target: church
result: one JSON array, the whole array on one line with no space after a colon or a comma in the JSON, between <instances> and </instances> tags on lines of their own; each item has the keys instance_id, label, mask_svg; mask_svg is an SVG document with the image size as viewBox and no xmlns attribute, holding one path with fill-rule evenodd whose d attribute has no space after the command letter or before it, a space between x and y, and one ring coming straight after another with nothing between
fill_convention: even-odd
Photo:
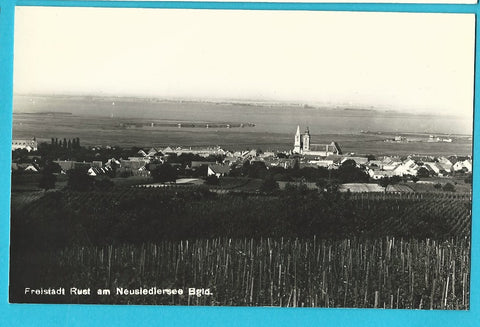
<instances>
[{"instance_id":1,"label":"church","mask_svg":"<svg viewBox=\"0 0 480 327\"><path fill-rule=\"evenodd\" d=\"M300 131L300 126L297 126L297 130L295 136L293 153L315 156L320 156L325 157L331 155L341 155L342 153L338 143L333 141L329 144L312 144L310 140L310 135L308 127L302 135Z\"/></svg>"}]
</instances>

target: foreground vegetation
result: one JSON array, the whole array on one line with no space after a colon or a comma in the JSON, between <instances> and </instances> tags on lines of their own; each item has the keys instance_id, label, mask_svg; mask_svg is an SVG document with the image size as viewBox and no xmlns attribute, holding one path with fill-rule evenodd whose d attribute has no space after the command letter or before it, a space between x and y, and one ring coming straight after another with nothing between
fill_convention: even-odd
<instances>
[{"instance_id":1,"label":"foreground vegetation","mask_svg":"<svg viewBox=\"0 0 480 327\"><path fill-rule=\"evenodd\" d=\"M75 191L48 192L12 209L11 300L28 302L189 304L194 305L247 305L456 309L467 309L469 305L469 276L471 201L469 195L451 194L357 195L332 191L319 192L298 188L267 194L234 194L216 195L203 188L176 188L167 189L114 188L108 191L79 192ZM23 287L43 287L49 286L107 288L113 291L117 287L140 287L211 288L212 296L86 296L40 297L25 296Z\"/></svg>"},{"instance_id":2,"label":"foreground vegetation","mask_svg":"<svg viewBox=\"0 0 480 327\"><path fill-rule=\"evenodd\" d=\"M74 246L56 251L37 253L22 258L22 263L37 272L34 276L21 269L12 271L16 278L29 276L28 287L62 286L112 290L112 296L89 296L45 297L41 300L49 302L149 304L218 305L317 307L352 307L442 309L467 309L469 301L469 245L467 240L452 240L440 242L429 240L405 240L393 238L328 240L322 239L222 239L218 238L196 241L165 241L155 244L104 246ZM164 288L209 288L214 295L201 297L184 295L131 296L115 295L116 288L148 288L153 286ZM36 298L23 295L14 291L16 301L35 302Z\"/></svg>"}]
</instances>

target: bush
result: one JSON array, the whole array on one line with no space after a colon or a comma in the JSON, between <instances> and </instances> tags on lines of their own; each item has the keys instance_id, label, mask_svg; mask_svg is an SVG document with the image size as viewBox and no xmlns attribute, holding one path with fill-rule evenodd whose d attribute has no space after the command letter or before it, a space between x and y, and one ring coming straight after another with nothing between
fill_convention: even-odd
<instances>
[{"instance_id":1,"label":"bush","mask_svg":"<svg viewBox=\"0 0 480 327\"><path fill-rule=\"evenodd\" d=\"M454 185L450 184L452 183L448 183L443 186L443 191L451 192L455 192L455 188Z\"/></svg>"},{"instance_id":2,"label":"bush","mask_svg":"<svg viewBox=\"0 0 480 327\"><path fill-rule=\"evenodd\" d=\"M109 178L102 178L95 181L95 186L97 189L105 191L105 190L109 190L113 188L114 184Z\"/></svg>"},{"instance_id":3,"label":"bush","mask_svg":"<svg viewBox=\"0 0 480 327\"><path fill-rule=\"evenodd\" d=\"M119 173L119 177L123 178L127 178L133 176L133 173L129 170L123 170Z\"/></svg>"},{"instance_id":4,"label":"bush","mask_svg":"<svg viewBox=\"0 0 480 327\"><path fill-rule=\"evenodd\" d=\"M464 180L464 182L468 184L472 184L472 175L467 176Z\"/></svg>"},{"instance_id":5,"label":"bush","mask_svg":"<svg viewBox=\"0 0 480 327\"><path fill-rule=\"evenodd\" d=\"M205 184L210 185L218 185L219 183L219 178L215 175L210 175L208 176L207 176L205 180Z\"/></svg>"},{"instance_id":6,"label":"bush","mask_svg":"<svg viewBox=\"0 0 480 327\"><path fill-rule=\"evenodd\" d=\"M268 175L263 182L260 188L261 191L269 193L275 191L279 189L279 185L278 184L275 180L272 175Z\"/></svg>"},{"instance_id":7,"label":"bush","mask_svg":"<svg viewBox=\"0 0 480 327\"><path fill-rule=\"evenodd\" d=\"M39 183L39 187L45 190L51 189L55 188L56 178L56 176L51 173L45 172L43 172L40 179Z\"/></svg>"}]
</instances>

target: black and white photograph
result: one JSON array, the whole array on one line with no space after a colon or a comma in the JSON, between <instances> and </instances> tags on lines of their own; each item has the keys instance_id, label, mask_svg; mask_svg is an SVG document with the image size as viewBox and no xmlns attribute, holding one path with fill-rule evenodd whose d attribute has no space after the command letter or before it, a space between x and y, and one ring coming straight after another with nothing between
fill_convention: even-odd
<instances>
[{"instance_id":1,"label":"black and white photograph","mask_svg":"<svg viewBox=\"0 0 480 327\"><path fill-rule=\"evenodd\" d=\"M408 309L433 310L470 310L470 295L475 28L475 14L463 14L258 10L222 10L52 7L18 6L15 11L14 80L12 131L9 301L13 303L106 304Z\"/></svg>"}]
</instances>

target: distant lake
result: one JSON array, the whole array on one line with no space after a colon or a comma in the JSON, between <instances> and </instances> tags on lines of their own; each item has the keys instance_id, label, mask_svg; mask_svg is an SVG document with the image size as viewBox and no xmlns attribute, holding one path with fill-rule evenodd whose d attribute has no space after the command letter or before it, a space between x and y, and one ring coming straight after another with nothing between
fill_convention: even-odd
<instances>
[{"instance_id":1,"label":"distant lake","mask_svg":"<svg viewBox=\"0 0 480 327\"><path fill-rule=\"evenodd\" d=\"M47 140L51 137L81 137L85 144L94 144L106 142L118 145L145 145L166 144L190 146L197 145L264 145L274 148L277 143L279 148L290 147L298 124L303 132L308 125L314 143L328 142L333 139L348 142L363 140L371 142L379 142L383 137L363 135L360 131L380 131L394 133L458 134L471 135L473 118L407 114L395 112L384 112L368 110L349 110L293 106L242 104L191 102L180 102L126 98L14 96L13 132L14 138L34 137ZM254 123L254 127L221 129L164 127L148 129L149 123L164 124L167 122L181 122ZM126 123L144 124L148 127L128 129L120 127ZM461 149L471 153L471 141L463 143L468 147ZM450 145L429 145L440 150ZM375 145L367 151L375 152Z\"/></svg>"}]
</instances>

